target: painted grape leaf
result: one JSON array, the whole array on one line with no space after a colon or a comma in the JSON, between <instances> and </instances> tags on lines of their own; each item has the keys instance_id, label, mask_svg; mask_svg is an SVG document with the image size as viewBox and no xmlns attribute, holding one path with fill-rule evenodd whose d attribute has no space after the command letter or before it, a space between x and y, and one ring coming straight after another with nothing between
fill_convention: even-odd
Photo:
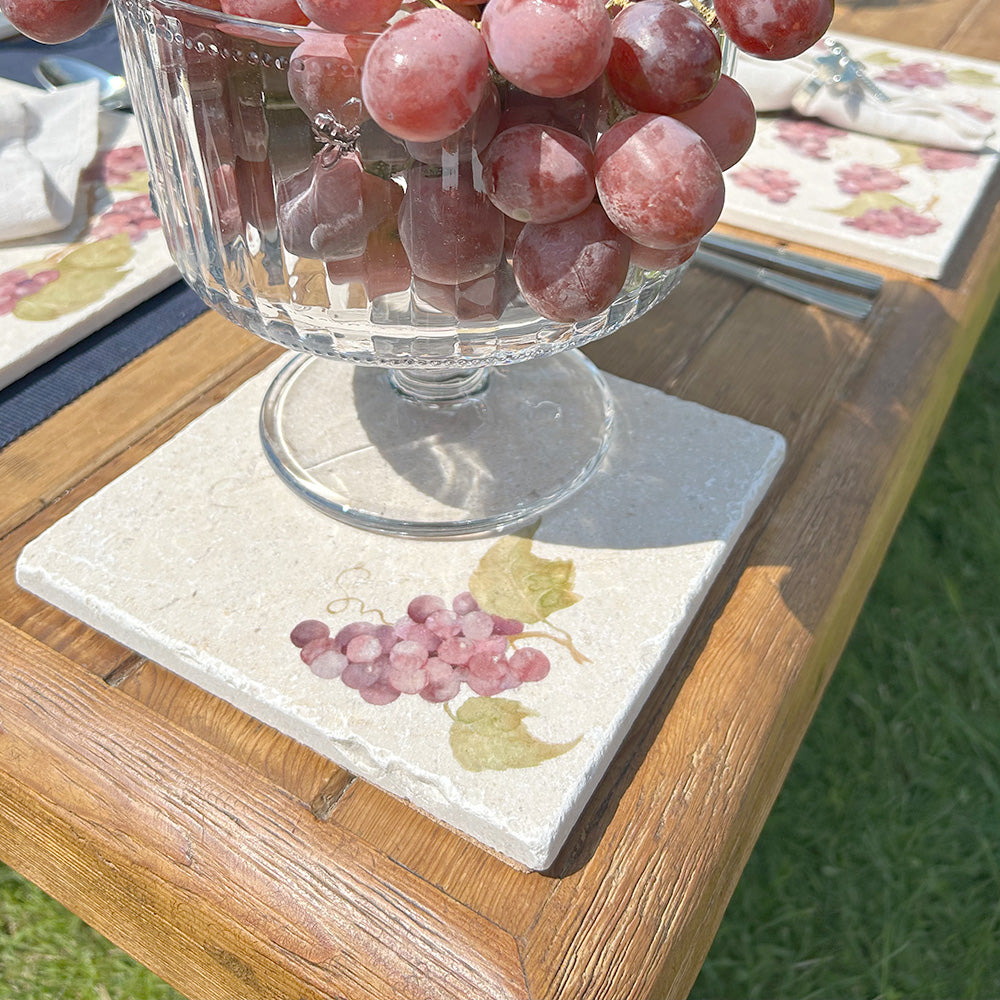
<instances>
[{"instance_id":1,"label":"painted grape leaf","mask_svg":"<svg viewBox=\"0 0 1000 1000\"><path fill-rule=\"evenodd\" d=\"M880 50L866 55L864 59L865 64L869 66L879 66L883 67L900 65L901 59L887 50Z\"/></svg>"},{"instance_id":2,"label":"painted grape leaf","mask_svg":"<svg viewBox=\"0 0 1000 1000\"><path fill-rule=\"evenodd\" d=\"M63 256L52 268L59 272L59 277L39 290L21 299L14 308L13 313L20 320L43 322L56 319L96 302L127 275L125 268L135 254L127 233L119 233L108 238L80 245Z\"/></svg>"},{"instance_id":3,"label":"painted grape leaf","mask_svg":"<svg viewBox=\"0 0 1000 1000\"><path fill-rule=\"evenodd\" d=\"M147 170L135 170L130 172L128 178L109 186L111 190L121 192L129 192L137 194L146 194L149 190L149 175Z\"/></svg>"},{"instance_id":4,"label":"painted grape leaf","mask_svg":"<svg viewBox=\"0 0 1000 1000\"><path fill-rule=\"evenodd\" d=\"M575 570L572 561L541 558L531 551L532 537L537 525L529 534L507 536L499 540L484 554L469 580L469 589L481 608L496 615L530 624L543 621L554 612L569 607L581 599L572 589Z\"/></svg>"},{"instance_id":5,"label":"painted grape leaf","mask_svg":"<svg viewBox=\"0 0 1000 1000\"><path fill-rule=\"evenodd\" d=\"M970 86L985 87L992 87L997 86L997 80L993 75L987 72L971 68L961 69L952 69L947 72L949 82Z\"/></svg>"},{"instance_id":6,"label":"painted grape leaf","mask_svg":"<svg viewBox=\"0 0 1000 1000\"><path fill-rule=\"evenodd\" d=\"M449 739L453 755L462 767L471 772L532 767L569 751L579 742L579 738L566 743L554 744L537 739L526 729L523 719L535 714L513 699L477 696L468 699L455 713Z\"/></svg>"},{"instance_id":7,"label":"painted grape leaf","mask_svg":"<svg viewBox=\"0 0 1000 1000\"><path fill-rule=\"evenodd\" d=\"M919 147L911 143L899 141L894 141L889 143L899 158L898 162L895 166L897 169L909 166L923 166L923 160L919 151Z\"/></svg>"},{"instance_id":8,"label":"painted grape leaf","mask_svg":"<svg viewBox=\"0 0 1000 1000\"><path fill-rule=\"evenodd\" d=\"M887 191L866 191L854 198L846 205L838 209L830 209L830 213L850 217L859 217L867 211L874 209L889 210L896 206L902 206L916 210L912 204Z\"/></svg>"}]
</instances>

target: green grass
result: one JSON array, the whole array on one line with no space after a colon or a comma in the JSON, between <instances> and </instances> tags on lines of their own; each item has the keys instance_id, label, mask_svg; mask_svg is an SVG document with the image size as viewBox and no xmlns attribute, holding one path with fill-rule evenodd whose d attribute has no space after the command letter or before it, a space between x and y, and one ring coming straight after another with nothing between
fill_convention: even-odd
<instances>
[{"instance_id":1,"label":"green grass","mask_svg":"<svg viewBox=\"0 0 1000 1000\"><path fill-rule=\"evenodd\" d=\"M996 311L978 349L944 428L852 636L731 903L692 996L696 1000L852 1000L997 1000L1000 996L1000 599L1000 310Z\"/></svg>"},{"instance_id":2,"label":"green grass","mask_svg":"<svg viewBox=\"0 0 1000 1000\"><path fill-rule=\"evenodd\" d=\"M180 995L39 890L8 868L0 865L0 1000L179 1000Z\"/></svg>"},{"instance_id":3,"label":"green grass","mask_svg":"<svg viewBox=\"0 0 1000 1000\"><path fill-rule=\"evenodd\" d=\"M1000 604L995 596L1000 560L1000 310L996 311L861 617L735 894L691 1000L998 1000L1000 996ZM12 871L0 867L0 1000L177 1000L178 995Z\"/></svg>"}]
</instances>

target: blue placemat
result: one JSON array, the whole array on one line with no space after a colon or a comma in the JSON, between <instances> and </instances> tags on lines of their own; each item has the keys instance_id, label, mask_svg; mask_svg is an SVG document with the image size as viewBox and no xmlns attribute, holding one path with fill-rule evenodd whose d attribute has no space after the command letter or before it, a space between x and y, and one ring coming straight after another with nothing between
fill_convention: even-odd
<instances>
[{"instance_id":1,"label":"blue placemat","mask_svg":"<svg viewBox=\"0 0 1000 1000\"><path fill-rule=\"evenodd\" d=\"M122 367L131 360L206 310L203 301L182 282L178 282L0 391L0 449ZM115 24L109 21L99 25L76 40L56 46L47 46L19 36L0 42L0 76L26 84L39 85L32 70L39 59L54 51L93 62L113 72L122 72L122 61Z\"/></svg>"},{"instance_id":2,"label":"blue placemat","mask_svg":"<svg viewBox=\"0 0 1000 1000\"><path fill-rule=\"evenodd\" d=\"M134 358L206 310L204 303L182 283L177 283L151 298L0 391L0 449L112 374Z\"/></svg>"},{"instance_id":3,"label":"blue placemat","mask_svg":"<svg viewBox=\"0 0 1000 1000\"><path fill-rule=\"evenodd\" d=\"M45 45L20 36L0 41L0 76L26 84L40 86L33 72L34 65L42 58L55 52L92 62L114 73L122 73L122 60L115 23L110 20L98 25L77 39L55 46Z\"/></svg>"}]
</instances>

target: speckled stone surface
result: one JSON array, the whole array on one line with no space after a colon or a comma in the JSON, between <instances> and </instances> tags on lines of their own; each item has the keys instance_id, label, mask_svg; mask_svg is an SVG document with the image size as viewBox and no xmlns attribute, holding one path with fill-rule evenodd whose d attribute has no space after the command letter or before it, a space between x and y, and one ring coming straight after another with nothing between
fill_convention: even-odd
<instances>
[{"instance_id":1,"label":"speckled stone surface","mask_svg":"<svg viewBox=\"0 0 1000 1000\"><path fill-rule=\"evenodd\" d=\"M274 368L252 380L24 548L16 570L20 585L517 863L536 870L550 865L784 458L784 440L774 432L623 380L608 378L617 411L613 440L600 470L578 494L545 515L533 535L440 542L392 538L362 531L323 516L296 497L270 470L257 438L257 413ZM513 645L541 649L552 663L548 675L486 699L465 685L447 704L405 694L389 704L371 705L339 678L321 679L304 665L288 633L302 619L319 619L334 631L355 620L396 622L416 595L431 593L449 600L473 587L486 610L502 612L505 573L513 593L532 592L547 610Z\"/></svg>"}]
</instances>

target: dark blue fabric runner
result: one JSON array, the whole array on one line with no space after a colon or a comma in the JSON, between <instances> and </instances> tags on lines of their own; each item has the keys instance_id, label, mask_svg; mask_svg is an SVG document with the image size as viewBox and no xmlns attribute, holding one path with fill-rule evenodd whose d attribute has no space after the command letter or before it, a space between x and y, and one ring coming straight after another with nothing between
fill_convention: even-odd
<instances>
[{"instance_id":1,"label":"dark blue fabric runner","mask_svg":"<svg viewBox=\"0 0 1000 1000\"><path fill-rule=\"evenodd\" d=\"M0 391L0 448L45 419L205 310L203 301L182 282L178 282ZM113 72L121 72L123 66L114 22L105 22L78 39L53 47L19 37L0 41L0 77L38 86L32 70L39 59L54 51L96 63Z\"/></svg>"}]
</instances>

